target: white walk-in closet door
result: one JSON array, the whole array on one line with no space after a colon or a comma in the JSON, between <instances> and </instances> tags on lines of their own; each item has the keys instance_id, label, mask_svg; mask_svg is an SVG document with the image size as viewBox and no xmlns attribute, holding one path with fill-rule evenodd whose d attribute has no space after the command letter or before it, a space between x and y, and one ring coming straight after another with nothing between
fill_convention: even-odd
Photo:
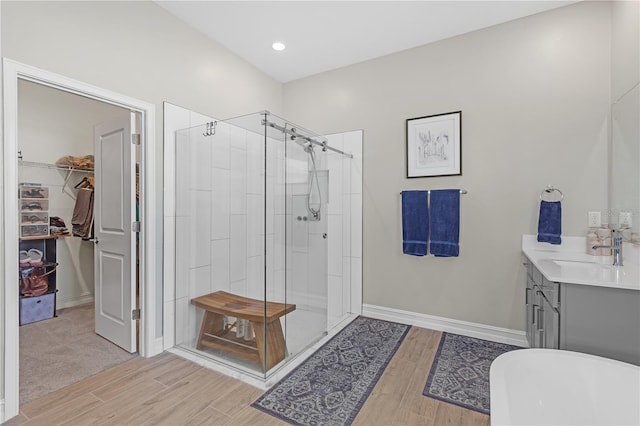
<instances>
[{"instance_id":1,"label":"white walk-in closet door","mask_svg":"<svg viewBox=\"0 0 640 426\"><path fill-rule=\"evenodd\" d=\"M133 232L132 225L135 220L135 146L132 142L132 131L135 127L135 114L131 113L117 120L97 125L94 130L95 158L94 228L95 238L95 332L131 353L136 351L136 329L132 314L136 304L135 257L136 234Z\"/></svg>"}]
</instances>

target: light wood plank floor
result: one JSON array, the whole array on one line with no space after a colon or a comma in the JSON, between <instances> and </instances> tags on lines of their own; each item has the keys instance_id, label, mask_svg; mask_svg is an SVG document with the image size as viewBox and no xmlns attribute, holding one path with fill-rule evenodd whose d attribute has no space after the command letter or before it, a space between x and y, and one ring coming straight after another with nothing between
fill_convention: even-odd
<instances>
[{"instance_id":1,"label":"light wood plank floor","mask_svg":"<svg viewBox=\"0 0 640 426\"><path fill-rule=\"evenodd\" d=\"M262 394L260 390L202 367L169 353L164 353L151 359L136 358L23 405L19 416L9 421L8 425L196 425L277 425L285 423L251 407L250 404ZM408 334L356 418L354 425L470 425L487 426L491 423L488 416L423 396L422 391L440 340L441 332L413 327Z\"/></svg>"}]
</instances>

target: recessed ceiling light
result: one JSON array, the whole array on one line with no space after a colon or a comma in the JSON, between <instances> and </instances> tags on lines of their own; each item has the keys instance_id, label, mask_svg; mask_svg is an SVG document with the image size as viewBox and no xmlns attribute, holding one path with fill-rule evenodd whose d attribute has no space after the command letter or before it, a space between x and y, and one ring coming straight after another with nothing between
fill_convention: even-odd
<instances>
[{"instance_id":1,"label":"recessed ceiling light","mask_svg":"<svg viewBox=\"0 0 640 426\"><path fill-rule=\"evenodd\" d=\"M275 42L272 44L272 48L277 51L282 51L284 50L286 46L281 42Z\"/></svg>"}]
</instances>

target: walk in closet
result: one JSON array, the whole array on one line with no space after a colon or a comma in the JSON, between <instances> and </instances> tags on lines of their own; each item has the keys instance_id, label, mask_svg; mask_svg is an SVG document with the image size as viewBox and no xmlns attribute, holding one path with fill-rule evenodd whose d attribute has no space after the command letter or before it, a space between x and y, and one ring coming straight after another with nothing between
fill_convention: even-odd
<instances>
[{"instance_id":1,"label":"walk in closet","mask_svg":"<svg viewBox=\"0 0 640 426\"><path fill-rule=\"evenodd\" d=\"M48 378L40 366L42 357L63 355L68 361L69 374L52 373L53 380L60 381L63 375L78 381L79 359L88 359L97 364L86 367L87 374L94 374L98 361L107 366L123 361L132 355L95 334L94 320L96 239L93 232L94 204L93 190L97 177L94 168L95 127L131 115L130 110L21 79L18 86L18 161L19 199L20 253L20 276L17 281L18 286L30 272L39 269L47 272L48 287L45 293L36 295L20 290L20 401L24 402L41 396L45 392L70 383L42 384ZM75 332L78 338L60 347L60 336ZM93 350L99 345L102 356L89 356L78 351ZM48 356L41 342L48 342L57 353ZM40 376L37 381L30 375L39 370ZM64 371L65 367L58 363L54 368ZM108 355L112 349L101 345L113 346L113 356ZM94 336L96 345L89 343ZM37 364L38 370L29 367ZM39 390L32 386L37 382Z\"/></svg>"}]
</instances>

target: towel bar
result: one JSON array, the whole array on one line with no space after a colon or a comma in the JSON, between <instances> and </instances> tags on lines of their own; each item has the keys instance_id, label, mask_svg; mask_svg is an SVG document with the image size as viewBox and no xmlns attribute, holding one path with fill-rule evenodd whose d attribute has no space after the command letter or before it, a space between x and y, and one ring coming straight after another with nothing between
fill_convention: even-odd
<instances>
[{"instance_id":1,"label":"towel bar","mask_svg":"<svg viewBox=\"0 0 640 426\"><path fill-rule=\"evenodd\" d=\"M469 192L465 189L460 189L460 194L466 194ZM432 190L427 190L428 193L432 192L430 191ZM402 192L401 190L399 194L402 194L403 190Z\"/></svg>"}]
</instances>

